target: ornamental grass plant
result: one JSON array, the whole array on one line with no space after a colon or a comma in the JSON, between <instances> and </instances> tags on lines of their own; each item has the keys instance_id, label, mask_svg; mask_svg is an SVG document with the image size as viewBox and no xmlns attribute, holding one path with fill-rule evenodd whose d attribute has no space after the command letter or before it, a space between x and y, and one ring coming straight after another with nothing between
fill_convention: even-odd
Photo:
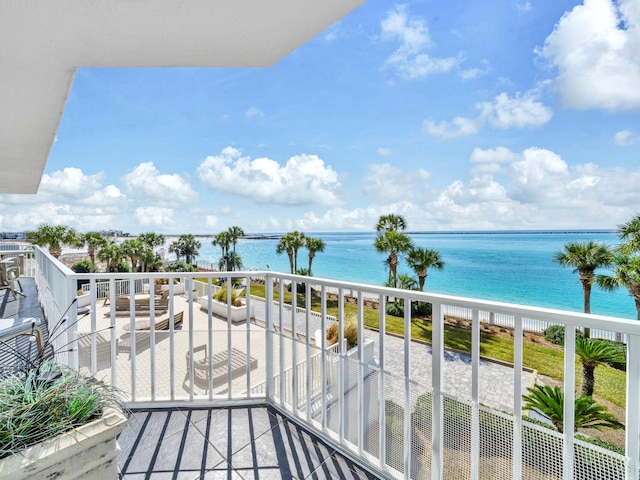
<instances>
[{"instance_id":1,"label":"ornamental grass plant","mask_svg":"<svg viewBox=\"0 0 640 480\"><path fill-rule=\"evenodd\" d=\"M28 447L53 438L100 417L105 409L110 407L125 413L126 409L117 390L77 371L51 361L44 362L27 370L14 372L0 380L0 459L16 454Z\"/></svg>"}]
</instances>

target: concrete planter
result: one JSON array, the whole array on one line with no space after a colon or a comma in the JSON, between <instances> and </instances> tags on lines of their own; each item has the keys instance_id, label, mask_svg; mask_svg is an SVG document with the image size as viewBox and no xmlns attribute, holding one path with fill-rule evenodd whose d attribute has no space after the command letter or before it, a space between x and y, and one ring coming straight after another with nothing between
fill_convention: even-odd
<instances>
[{"instance_id":1,"label":"concrete planter","mask_svg":"<svg viewBox=\"0 0 640 480\"><path fill-rule=\"evenodd\" d=\"M237 306L231 306L231 316L230 318L232 323L241 323L246 321L247 317L247 307L245 303L244 305L236 307ZM227 318L228 312L228 307L226 303L219 302L215 300L212 300L212 313L217 316ZM202 310L208 311L209 305L209 297L203 296L198 299ZM250 311L250 318L254 318L254 306L251 302Z\"/></svg>"},{"instance_id":2,"label":"concrete planter","mask_svg":"<svg viewBox=\"0 0 640 480\"><path fill-rule=\"evenodd\" d=\"M369 374L369 365L375 363L374 356L375 350L373 341L369 339L365 339L362 346L362 359L359 358L357 346L347 350L342 360L343 368L343 391L346 392L357 385L361 373L360 370L362 363L362 376L365 377ZM340 355L338 354L337 345L327 347L327 380L330 386L336 387L339 385L340 373ZM316 345L321 345L321 331L316 329L315 333Z\"/></svg>"},{"instance_id":3,"label":"concrete planter","mask_svg":"<svg viewBox=\"0 0 640 480\"><path fill-rule=\"evenodd\" d=\"M185 287L184 283L180 283L178 284L174 284L173 287L173 291L174 295L180 295L185 293ZM161 287L161 291L169 290L169 285L162 285Z\"/></svg>"},{"instance_id":4,"label":"concrete planter","mask_svg":"<svg viewBox=\"0 0 640 480\"><path fill-rule=\"evenodd\" d=\"M54 438L30 447L19 454L0 460L0 479L14 480L52 478L59 480L80 479L85 480L116 479L118 475L117 466L117 457L119 450L116 437L125 427L127 419L121 412L113 409L107 409L101 418Z\"/></svg>"},{"instance_id":5,"label":"concrete planter","mask_svg":"<svg viewBox=\"0 0 640 480\"><path fill-rule=\"evenodd\" d=\"M92 295L87 293L85 294L77 297L77 308L79 308L88 307L91 303L91 301Z\"/></svg>"}]
</instances>

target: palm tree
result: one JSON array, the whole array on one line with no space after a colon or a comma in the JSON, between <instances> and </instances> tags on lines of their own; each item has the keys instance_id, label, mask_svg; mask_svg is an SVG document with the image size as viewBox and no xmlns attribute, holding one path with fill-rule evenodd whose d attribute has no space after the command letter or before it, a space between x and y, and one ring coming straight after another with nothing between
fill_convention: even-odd
<instances>
[{"instance_id":1,"label":"palm tree","mask_svg":"<svg viewBox=\"0 0 640 480\"><path fill-rule=\"evenodd\" d=\"M640 251L640 212L633 219L625 223L619 227L618 232L619 237L624 242L620 247L621 253L628 254L632 254Z\"/></svg>"},{"instance_id":2,"label":"palm tree","mask_svg":"<svg viewBox=\"0 0 640 480\"><path fill-rule=\"evenodd\" d=\"M411 240L406 234L392 230L385 230L378 234L374 242L374 246L377 253L384 253L388 254L387 260L387 264L389 268L393 287L397 289L397 276L398 254L405 253L414 247Z\"/></svg>"},{"instance_id":3,"label":"palm tree","mask_svg":"<svg viewBox=\"0 0 640 480\"><path fill-rule=\"evenodd\" d=\"M299 249L305 245L305 236L303 232L293 231L295 232L289 232L282 237L280 239L276 247L276 253L280 254L286 251L289 257L291 272L294 275L297 271L297 256Z\"/></svg>"},{"instance_id":4,"label":"palm tree","mask_svg":"<svg viewBox=\"0 0 640 480\"><path fill-rule=\"evenodd\" d=\"M186 263L192 264L193 258L197 256L199 252L198 250L201 246L201 242L195 239L195 237L191 234L184 234L179 237L179 241L181 248L181 254L185 256Z\"/></svg>"},{"instance_id":5,"label":"palm tree","mask_svg":"<svg viewBox=\"0 0 640 480\"><path fill-rule=\"evenodd\" d=\"M131 262L131 271L136 273L138 261L145 255L145 250L149 250L150 248L147 244L143 242L139 239L127 239L120 245L120 249L123 257L128 257Z\"/></svg>"},{"instance_id":6,"label":"palm tree","mask_svg":"<svg viewBox=\"0 0 640 480\"><path fill-rule=\"evenodd\" d=\"M409 250L406 260L408 265L416 274L419 280L419 288L422 292L429 268L444 269L444 263L441 258L440 254L437 250L426 248L418 248L420 247Z\"/></svg>"},{"instance_id":7,"label":"palm tree","mask_svg":"<svg viewBox=\"0 0 640 480\"><path fill-rule=\"evenodd\" d=\"M173 241L168 247L168 251L170 254L172 253L176 255L176 261L179 261L181 256L182 248L180 241Z\"/></svg>"},{"instance_id":8,"label":"palm tree","mask_svg":"<svg viewBox=\"0 0 640 480\"><path fill-rule=\"evenodd\" d=\"M219 270L223 271L227 270L226 263L226 257L230 246L232 242L231 236L229 231L223 231L218 234L213 238L211 242L213 246L220 246L222 251L220 259L218 264L219 266Z\"/></svg>"},{"instance_id":9,"label":"palm tree","mask_svg":"<svg viewBox=\"0 0 640 480\"><path fill-rule=\"evenodd\" d=\"M165 241L165 236L161 234L158 234L154 232L141 233L138 238L149 246L153 249L160 246L164 245Z\"/></svg>"},{"instance_id":10,"label":"palm tree","mask_svg":"<svg viewBox=\"0 0 640 480\"><path fill-rule=\"evenodd\" d=\"M317 252L323 252L325 248L325 243L322 239L314 237L307 237L305 241L305 245L309 252L308 276L312 276L312 263L315 256Z\"/></svg>"},{"instance_id":11,"label":"palm tree","mask_svg":"<svg viewBox=\"0 0 640 480\"><path fill-rule=\"evenodd\" d=\"M608 247L601 243L590 241L578 241L565 244L562 251L555 253L553 261L564 267L574 267L573 273L579 273L579 280L582 284L584 301L584 313L590 313L590 300L592 285L594 281L596 269L609 266L611 262L611 253ZM590 335L590 329L585 327L583 335L587 339Z\"/></svg>"},{"instance_id":12,"label":"palm tree","mask_svg":"<svg viewBox=\"0 0 640 480\"><path fill-rule=\"evenodd\" d=\"M595 383L594 372L597 366L613 362L625 362L624 354L620 353L614 346L597 339L577 337L576 342L575 352L580 357L583 368L582 373L582 387L581 394L592 397Z\"/></svg>"},{"instance_id":13,"label":"palm tree","mask_svg":"<svg viewBox=\"0 0 640 480\"><path fill-rule=\"evenodd\" d=\"M392 214L389 214L380 216L378 222L375 227L377 232L388 231L392 231L405 230L407 226L407 223L405 219L402 215Z\"/></svg>"},{"instance_id":14,"label":"palm tree","mask_svg":"<svg viewBox=\"0 0 640 480\"><path fill-rule=\"evenodd\" d=\"M233 246L233 250L234 254L236 250L236 244L238 239L245 236L245 233L241 227L237 226L233 226L228 229L229 236L231 240Z\"/></svg>"},{"instance_id":15,"label":"palm tree","mask_svg":"<svg viewBox=\"0 0 640 480\"><path fill-rule=\"evenodd\" d=\"M564 432L564 395L560 387L536 385L532 388L528 388L529 394L523 396L524 408L528 410L535 410L548 417L560 433ZM593 428L600 430L604 428L620 429L624 427L613 414L608 413L606 408L596 403L591 396L581 395L574 399L574 426L576 431L580 428Z\"/></svg>"},{"instance_id":16,"label":"palm tree","mask_svg":"<svg viewBox=\"0 0 640 480\"><path fill-rule=\"evenodd\" d=\"M122 250L113 240L110 240L107 245L100 250L98 254L98 258L106 263L107 263L107 272L117 272L119 263L124 257Z\"/></svg>"},{"instance_id":17,"label":"palm tree","mask_svg":"<svg viewBox=\"0 0 640 480\"><path fill-rule=\"evenodd\" d=\"M417 290L418 284L414 278L409 275L403 274L398 274L398 288L408 290Z\"/></svg>"},{"instance_id":18,"label":"palm tree","mask_svg":"<svg viewBox=\"0 0 640 480\"><path fill-rule=\"evenodd\" d=\"M77 246L79 243L77 232L73 228L61 225L41 224L36 230L27 232L27 238L32 240L34 244L44 247L48 247L50 253L54 258L59 258L61 251L63 245L68 245Z\"/></svg>"},{"instance_id":19,"label":"palm tree","mask_svg":"<svg viewBox=\"0 0 640 480\"><path fill-rule=\"evenodd\" d=\"M87 246L88 252L89 257L92 264L95 268L96 251L98 251L102 248L107 245L107 239L98 232L86 232L82 237L83 243Z\"/></svg>"},{"instance_id":20,"label":"palm tree","mask_svg":"<svg viewBox=\"0 0 640 480\"><path fill-rule=\"evenodd\" d=\"M233 271L240 270L244 267L240 256L236 252L230 251L220 258L218 265L219 270Z\"/></svg>"},{"instance_id":21,"label":"palm tree","mask_svg":"<svg viewBox=\"0 0 640 480\"><path fill-rule=\"evenodd\" d=\"M596 284L605 290L612 291L620 287L627 288L630 294L634 299L637 312L637 319L640 320L640 256L636 255L632 256L621 253L615 253L612 258L613 273L611 276L605 275L598 275L596 278Z\"/></svg>"}]
</instances>

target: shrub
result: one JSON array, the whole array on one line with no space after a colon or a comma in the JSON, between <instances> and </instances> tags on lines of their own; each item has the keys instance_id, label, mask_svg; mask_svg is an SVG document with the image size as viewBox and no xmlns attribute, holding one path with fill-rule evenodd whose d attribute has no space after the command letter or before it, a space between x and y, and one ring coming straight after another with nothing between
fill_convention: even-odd
<instances>
[{"instance_id":1,"label":"shrub","mask_svg":"<svg viewBox=\"0 0 640 480\"><path fill-rule=\"evenodd\" d=\"M544 330L543 335L545 339L554 344L559 345L564 345L564 336L565 330L564 326L560 325L553 325Z\"/></svg>"},{"instance_id":2,"label":"shrub","mask_svg":"<svg viewBox=\"0 0 640 480\"><path fill-rule=\"evenodd\" d=\"M404 316L404 305L399 302L397 303L387 303L386 306L386 313L393 316L402 317Z\"/></svg>"},{"instance_id":3,"label":"shrub","mask_svg":"<svg viewBox=\"0 0 640 480\"><path fill-rule=\"evenodd\" d=\"M72 270L76 273L94 273L98 271L96 267L92 264L90 260L86 259L85 260L81 260L75 263L71 266L71 270Z\"/></svg>"},{"instance_id":4,"label":"shrub","mask_svg":"<svg viewBox=\"0 0 640 480\"><path fill-rule=\"evenodd\" d=\"M193 272L197 270L193 265L187 263L183 260L176 260L168 263L164 265L163 270L169 272Z\"/></svg>"}]
</instances>

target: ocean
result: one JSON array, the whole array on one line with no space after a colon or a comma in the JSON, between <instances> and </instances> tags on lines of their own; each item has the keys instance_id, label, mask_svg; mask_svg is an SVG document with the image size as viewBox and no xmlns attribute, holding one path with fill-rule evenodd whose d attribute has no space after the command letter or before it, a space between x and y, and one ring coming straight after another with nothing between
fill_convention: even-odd
<instances>
[{"instance_id":1,"label":"ocean","mask_svg":"<svg viewBox=\"0 0 640 480\"><path fill-rule=\"evenodd\" d=\"M440 252L445 265L443 270L429 269L424 291L482 299L581 312L583 308L583 293L577 274L552 262L552 257L568 242L584 240L601 241L614 246L619 240L613 231L529 232L493 232L413 233L409 234L416 246L433 248ZM325 252L317 253L313 263L313 276L383 286L388 275L384 265L385 255L377 254L373 246L375 232L365 233L313 233L308 235L322 238L326 244ZM241 239L236 246L246 270L266 270L290 272L287 254L276 255L277 238L264 239ZM591 299L591 313L636 319L635 303L626 289L608 293L594 286ZM220 247L213 247L208 238L201 238L202 245L198 259L199 263L216 267L220 254ZM306 268L308 264L308 250L302 249L298 256L298 268ZM401 258L398 273L414 274Z\"/></svg>"}]
</instances>

